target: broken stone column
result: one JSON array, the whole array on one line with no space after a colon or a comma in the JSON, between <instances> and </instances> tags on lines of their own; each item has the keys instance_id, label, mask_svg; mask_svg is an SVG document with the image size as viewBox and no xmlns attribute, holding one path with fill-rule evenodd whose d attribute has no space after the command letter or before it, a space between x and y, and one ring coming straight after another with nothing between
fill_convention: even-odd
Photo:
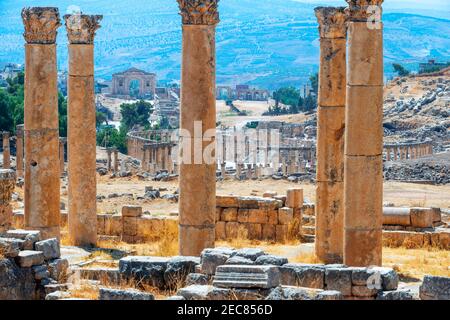
<instances>
[{"instance_id":1,"label":"broken stone column","mask_svg":"<svg viewBox=\"0 0 450 320\"><path fill-rule=\"evenodd\" d=\"M25 83L24 112L25 120L24 129L25 151L26 160L25 165L25 228L40 231L42 239L60 238L60 182L59 149L58 91L57 84L56 41L57 29L60 25L60 21L58 8L40 7L32 7L22 9L22 17L25 29L24 36L26 42L25 49Z\"/></svg>"},{"instance_id":2,"label":"broken stone column","mask_svg":"<svg viewBox=\"0 0 450 320\"><path fill-rule=\"evenodd\" d=\"M94 35L103 16L76 14L64 16L69 44L68 108L68 176L69 180L68 195L68 216L69 236L73 245L80 246L95 246L97 242L97 217L96 194L96 113L94 87ZM114 150L115 155L114 164L114 169L117 173L117 159L116 150Z\"/></svg>"},{"instance_id":3,"label":"broken stone column","mask_svg":"<svg viewBox=\"0 0 450 320\"><path fill-rule=\"evenodd\" d=\"M317 147L317 173L316 196L316 235L315 248L316 256L325 263L342 263L343 257L344 181L344 142L345 120L346 70L346 15L344 7L318 7L315 11L319 24L320 42L321 53L320 58L318 110Z\"/></svg>"},{"instance_id":4,"label":"broken stone column","mask_svg":"<svg viewBox=\"0 0 450 320\"><path fill-rule=\"evenodd\" d=\"M24 140L23 142L24 134L24 125L22 124L16 126L16 168L17 178L23 178L24 174Z\"/></svg>"},{"instance_id":5,"label":"broken stone column","mask_svg":"<svg viewBox=\"0 0 450 320\"><path fill-rule=\"evenodd\" d=\"M113 152L114 152L114 156L113 169L116 174L119 170L119 158L118 149L114 149ZM145 156L145 152L146 152L144 148L143 150L143 157Z\"/></svg>"},{"instance_id":6,"label":"broken stone column","mask_svg":"<svg viewBox=\"0 0 450 320\"><path fill-rule=\"evenodd\" d=\"M60 173L61 177L64 176L65 168L65 145L66 139L64 138L59 138L59 153L60 169Z\"/></svg>"},{"instance_id":7,"label":"broken stone column","mask_svg":"<svg viewBox=\"0 0 450 320\"><path fill-rule=\"evenodd\" d=\"M203 249L213 247L215 240L216 184L215 153L212 155L213 159L201 159L200 164L196 164L195 153L202 155L204 150L211 144L215 146L215 133L210 141L202 141L206 131L215 131L216 125L215 72L215 29L219 21L218 0L178 0L182 22L182 40L181 113L180 126L189 136L182 136L183 141L187 141L191 152L190 163L184 161L180 164L179 233L179 250L181 255L190 256L199 256ZM200 124L201 132L194 133L195 123Z\"/></svg>"},{"instance_id":8,"label":"broken stone column","mask_svg":"<svg viewBox=\"0 0 450 320\"><path fill-rule=\"evenodd\" d=\"M11 166L10 161L10 144L9 139L10 135L9 132L5 131L2 133L3 139L3 169L9 169Z\"/></svg>"},{"instance_id":9,"label":"broken stone column","mask_svg":"<svg viewBox=\"0 0 450 320\"><path fill-rule=\"evenodd\" d=\"M10 169L0 169L0 234L5 232L10 229L12 225L13 215L12 208L10 204L12 194L14 190L15 184L15 180L16 176L14 171Z\"/></svg>"},{"instance_id":10,"label":"broken stone column","mask_svg":"<svg viewBox=\"0 0 450 320\"><path fill-rule=\"evenodd\" d=\"M344 201L345 205L344 224L344 264L351 266L369 266L382 264L382 210L383 188L383 163L382 159L383 139L383 28L381 20L381 6L382 0L347 0L349 7L348 44L348 61L346 107L345 153L344 176ZM379 10L379 19L372 20L374 7Z\"/></svg>"}]
</instances>

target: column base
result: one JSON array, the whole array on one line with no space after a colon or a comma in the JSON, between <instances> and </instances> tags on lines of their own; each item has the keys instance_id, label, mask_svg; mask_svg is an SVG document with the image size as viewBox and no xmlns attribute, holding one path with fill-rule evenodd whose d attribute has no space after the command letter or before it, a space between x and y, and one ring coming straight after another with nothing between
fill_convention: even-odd
<instances>
[{"instance_id":1,"label":"column base","mask_svg":"<svg viewBox=\"0 0 450 320\"><path fill-rule=\"evenodd\" d=\"M206 248L213 248L215 244L215 226L197 226L179 225L179 251L180 255L185 256L200 256L201 252Z\"/></svg>"}]
</instances>

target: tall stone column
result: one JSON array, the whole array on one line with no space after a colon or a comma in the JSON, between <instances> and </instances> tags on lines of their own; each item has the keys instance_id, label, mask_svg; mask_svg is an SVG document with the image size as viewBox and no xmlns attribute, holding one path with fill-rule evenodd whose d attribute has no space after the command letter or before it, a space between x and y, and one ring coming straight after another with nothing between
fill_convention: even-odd
<instances>
[{"instance_id":1,"label":"tall stone column","mask_svg":"<svg viewBox=\"0 0 450 320\"><path fill-rule=\"evenodd\" d=\"M60 169L60 173L61 177L64 176L65 168L65 145L66 139L64 138L59 138L59 151Z\"/></svg>"},{"instance_id":2,"label":"tall stone column","mask_svg":"<svg viewBox=\"0 0 450 320\"><path fill-rule=\"evenodd\" d=\"M195 151L203 155L203 150L211 144L215 145L215 133L211 141L204 142L202 138L207 130L215 130L216 126L215 89L215 29L219 21L218 0L178 0L182 21L183 47L182 51L181 102L181 128L189 133L189 137L180 137L185 141L184 146L189 146L191 153L191 159L190 164L182 162L180 166L179 239L180 255L198 256L204 248L213 247L215 242L216 168L215 160L211 164L202 157L201 162L195 161ZM201 131L195 135L194 130L196 122L201 124Z\"/></svg>"},{"instance_id":3,"label":"tall stone column","mask_svg":"<svg viewBox=\"0 0 450 320\"><path fill-rule=\"evenodd\" d=\"M112 152L111 148L107 148L106 150L107 154L107 168L108 172L111 171L112 167Z\"/></svg>"},{"instance_id":4,"label":"tall stone column","mask_svg":"<svg viewBox=\"0 0 450 320\"><path fill-rule=\"evenodd\" d=\"M113 169L116 174L119 170L119 156L118 149L114 149L113 151L114 155ZM145 156L145 150L143 147L143 159Z\"/></svg>"},{"instance_id":5,"label":"tall stone column","mask_svg":"<svg viewBox=\"0 0 450 320\"><path fill-rule=\"evenodd\" d=\"M345 205L344 224L344 264L351 266L382 265L382 229L383 163L382 159L383 137L383 33L381 19L381 4L384 0L346 0L349 5L347 93L346 98L345 162L344 167L344 201ZM376 24L370 22L373 6L378 7L380 16Z\"/></svg>"},{"instance_id":6,"label":"tall stone column","mask_svg":"<svg viewBox=\"0 0 450 320\"><path fill-rule=\"evenodd\" d=\"M344 153L345 109L346 83L346 15L344 7L318 7L315 11L319 24L320 42L320 61L318 107L317 152L316 222L316 232L315 251L318 258L326 263L341 263L343 259L343 230L344 208Z\"/></svg>"},{"instance_id":7,"label":"tall stone column","mask_svg":"<svg viewBox=\"0 0 450 320\"><path fill-rule=\"evenodd\" d=\"M8 131L4 131L2 134L3 140L3 169L10 169L11 165L10 152L10 143L9 141L10 135Z\"/></svg>"},{"instance_id":8,"label":"tall stone column","mask_svg":"<svg viewBox=\"0 0 450 320\"><path fill-rule=\"evenodd\" d=\"M386 149L386 160L389 161L391 160L391 150L388 146Z\"/></svg>"},{"instance_id":9,"label":"tall stone column","mask_svg":"<svg viewBox=\"0 0 450 320\"><path fill-rule=\"evenodd\" d=\"M0 234L10 229L12 225L13 214L11 204L10 206L11 197L15 187L15 180L16 176L14 171L10 169L0 169Z\"/></svg>"},{"instance_id":10,"label":"tall stone column","mask_svg":"<svg viewBox=\"0 0 450 320\"><path fill-rule=\"evenodd\" d=\"M24 125L21 124L16 126L16 168L17 178L23 178L24 174Z\"/></svg>"},{"instance_id":11,"label":"tall stone column","mask_svg":"<svg viewBox=\"0 0 450 320\"><path fill-rule=\"evenodd\" d=\"M60 25L59 10L55 8L30 7L22 9L22 17L25 29L24 37L26 42L25 49L24 139L26 160L25 165L25 225L26 229L40 230L42 238L46 239L55 237L59 239L60 235L60 182L59 149L58 93L57 84L56 41L57 29Z\"/></svg>"},{"instance_id":12,"label":"tall stone column","mask_svg":"<svg viewBox=\"0 0 450 320\"><path fill-rule=\"evenodd\" d=\"M96 194L96 115L94 85L94 39L96 30L100 27L99 22L103 16L78 14L64 16L69 44L68 110L68 175L69 179L68 194L68 216L69 236L73 245L82 246L97 245L97 217ZM114 150L115 156L114 169L116 173L117 156L116 150Z\"/></svg>"}]
</instances>

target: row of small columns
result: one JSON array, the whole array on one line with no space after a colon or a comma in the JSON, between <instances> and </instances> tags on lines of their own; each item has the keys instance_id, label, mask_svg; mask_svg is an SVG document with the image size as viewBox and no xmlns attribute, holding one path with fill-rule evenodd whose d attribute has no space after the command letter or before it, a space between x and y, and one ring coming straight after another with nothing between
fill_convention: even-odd
<instances>
[{"instance_id":1,"label":"row of small columns","mask_svg":"<svg viewBox=\"0 0 450 320\"><path fill-rule=\"evenodd\" d=\"M116 173L119 171L119 154L118 149L114 148L106 148L107 156L107 169L108 171L112 171ZM112 158L112 155L114 155L114 158Z\"/></svg>"},{"instance_id":2,"label":"row of small columns","mask_svg":"<svg viewBox=\"0 0 450 320\"><path fill-rule=\"evenodd\" d=\"M382 265L382 211L383 177L382 167L383 135L382 119L383 115L383 27L381 21L381 8L382 0L346 0L349 8L316 8L320 35L320 56L318 117L316 215L316 255L326 263L342 262L350 266L359 266ZM379 20L371 18L374 12L373 8L379 8Z\"/></svg>"},{"instance_id":3,"label":"row of small columns","mask_svg":"<svg viewBox=\"0 0 450 320\"><path fill-rule=\"evenodd\" d=\"M64 169L64 140L59 140L59 136L56 46L57 29L61 25L58 8L48 7L32 7L22 9L22 17L25 29L25 94L24 109L25 199L25 225L27 229L41 230L43 238L60 238L60 174ZM96 179L96 132L94 90L94 71L93 44L95 32L99 27L100 16L77 15L64 15L69 43L68 112L68 134L67 143L68 157L69 235L73 245L95 245L97 240ZM21 165L19 160L18 172Z\"/></svg>"},{"instance_id":4,"label":"row of small columns","mask_svg":"<svg viewBox=\"0 0 450 320\"><path fill-rule=\"evenodd\" d=\"M142 169L151 173L155 173L161 170L166 170L170 173L172 173L174 169L174 165L172 157L172 153L173 149L171 143L154 143L150 144L144 145L143 150L143 155L141 161L142 165Z\"/></svg>"},{"instance_id":5,"label":"row of small columns","mask_svg":"<svg viewBox=\"0 0 450 320\"><path fill-rule=\"evenodd\" d=\"M433 154L433 148L431 143L429 144L420 144L408 145L386 146L384 148L384 152L386 156L386 161L391 161L411 159L416 159L420 157L428 155Z\"/></svg>"}]
</instances>

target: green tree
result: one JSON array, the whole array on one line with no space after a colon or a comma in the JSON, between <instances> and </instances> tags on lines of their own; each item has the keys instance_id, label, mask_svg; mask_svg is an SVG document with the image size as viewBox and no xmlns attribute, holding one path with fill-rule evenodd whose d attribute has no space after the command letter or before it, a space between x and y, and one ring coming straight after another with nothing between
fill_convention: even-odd
<instances>
[{"instance_id":1,"label":"green tree","mask_svg":"<svg viewBox=\"0 0 450 320\"><path fill-rule=\"evenodd\" d=\"M319 81L318 73L314 73L316 74L311 75L309 79L310 81L311 86L313 90L317 95L318 91L318 87Z\"/></svg>"},{"instance_id":2,"label":"green tree","mask_svg":"<svg viewBox=\"0 0 450 320\"><path fill-rule=\"evenodd\" d=\"M291 113L295 113L296 109L298 108L298 104L300 96L300 91L293 87L283 87L285 88L281 88L274 92L273 97L277 106L279 102L280 102L286 105L290 106L293 112Z\"/></svg>"},{"instance_id":3,"label":"green tree","mask_svg":"<svg viewBox=\"0 0 450 320\"><path fill-rule=\"evenodd\" d=\"M121 126L121 127L118 131L115 127L108 126L101 129L97 132L97 145L110 148L113 147L117 148L121 153L127 153L127 130Z\"/></svg>"},{"instance_id":4,"label":"green tree","mask_svg":"<svg viewBox=\"0 0 450 320\"><path fill-rule=\"evenodd\" d=\"M394 70L400 77L404 77L409 75L410 73L410 71L409 71L400 64L396 63L393 63L392 65L394 69Z\"/></svg>"},{"instance_id":5,"label":"green tree","mask_svg":"<svg viewBox=\"0 0 450 320\"><path fill-rule=\"evenodd\" d=\"M108 124L108 115L103 112L97 111L96 114L96 127L99 127L104 123Z\"/></svg>"},{"instance_id":6,"label":"green tree","mask_svg":"<svg viewBox=\"0 0 450 320\"><path fill-rule=\"evenodd\" d=\"M120 106L120 110L122 117L121 126L123 126L127 131L131 130L134 125L139 125L149 129L150 125L149 118L151 113L153 112L153 106L149 103L141 100L135 103L129 104L124 103Z\"/></svg>"}]
</instances>

